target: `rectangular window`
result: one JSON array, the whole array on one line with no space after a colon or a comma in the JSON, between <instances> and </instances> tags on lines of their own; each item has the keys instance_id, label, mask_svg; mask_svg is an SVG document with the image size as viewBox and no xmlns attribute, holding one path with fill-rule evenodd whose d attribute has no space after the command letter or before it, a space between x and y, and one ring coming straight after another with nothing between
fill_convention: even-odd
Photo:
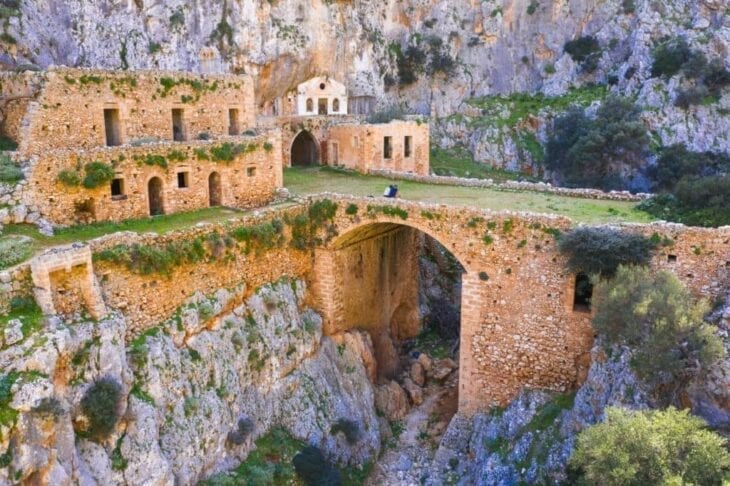
<instances>
[{"instance_id":1,"label":"rectangular window","mask_svg":"<svg viewBox=\"0 0 730 486\"><path fill-rule=\"evenodd\" d=\"M254 167L249 167L246 169L246 173L248 177L254 177L256 174L256 168Z\"/></svg>"},{"instance_id":2,"label":"rectangular window","mask_svg":"<svg viewBox=\"0 0 730 486\"><path fill-rule=\"evenodd\" d=\"M183 121L183 109L172 109L172 119L173 141L184 141L185 137Z\"/></svg>"},{"instance_id":3,"label":"rectangular window","mask_svg":"<svg viewBox=\"0 0 730 486\"><path fill-rule=\"evenodd\" d=\"M404 139L404 157L407 158L411 157L412 151L412 137L410 136L405 136Z\"/></svg>"},{"instance_id":4,"label":"rectangular window","mask_svg":"<svg viewBox=\"0 0 730 486\"><path fill-rule=\"evenodd\" d=\"M111 195L113 200L126 199L125 193L124 180L123 178L114 178L111 182Z\"/></svg>"},{"instance_id":5,"label":"rectangular window","mask_svg":"<svg viewBox=\"0 0 730 486\"><path fill-rule=\"evenodd\" d=\"M383 155L384 159L391 159L392 157L392 137L388 136L384 137L383 151Z\"/></svg>"},{"instance_id":6,"label":"rectangular window","mask_svg":"<svg viewBox=\"0 0 730 486\"><path fill-rule=\"evenodd\" d=\"M229 135L239 135L239 109L229 109Z\"/></svg>"},{"instance_id":7,"label":"rectangular window","mask_svg":"<svg viewBox=\"0 0 730 486\"><path fill-rule=\"evenodd\" d=\"M178 188L188 188L189 186L189 172L178 172L177 175L177 184Z\"/></svg>"},{"instance_id":8,"label":"rectangular window","mask_svg":"<svg viewBox=\"0 0 730 486\"><path fill-rule=\"evenodd\" d=\"M331 142L331 165L338 165L339 163L339 143L337 142Z\"/></svg>"},{"instance_id":9,"label":"rectangular window","mask_svg":"<svg viewBox=\"0 0 730 486\"><path fill-rule=\"evenodd\" d=\"M105 134L106 138L106 146L114 146L121 145L121 132L119 110L117 109L104 109Z\"/></svg>"},{"instance_id":10,"label":"rectangular window","mask_svg":"<svg viewBox=\"0 0 730 486\"><path fill-rule=\"evenodd\" d=\"M577 274L575 278L573 310L577 312L591 312L591 302L593 290L593 285L589 276L582 272Z\"/></svg>"}]
</instances>

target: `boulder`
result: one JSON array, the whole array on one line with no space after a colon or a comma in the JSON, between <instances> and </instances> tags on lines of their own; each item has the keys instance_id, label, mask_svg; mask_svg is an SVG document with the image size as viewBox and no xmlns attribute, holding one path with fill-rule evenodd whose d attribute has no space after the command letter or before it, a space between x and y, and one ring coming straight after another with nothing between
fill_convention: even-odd
<instances>
[{"instance_id":1,"label":"boulder","mask_svg":"<svg viewBox=\"0 0 730 486\"><path fill-rule=\"evenodd\" d=\"M430 371L431 368L433 364L433 362L432 358L425 353L420 353L418 357L418 361L424 370L426 372Z\"/></svg>"},{"instance_id":2,"label":"boulder","mask_svg":"<svg viewBox=\"0 0 730 486\"><path fill-rule=\"evenodd\" d=\"M11 319L7 324L4 330L4 341L6 346L8 346L20 342L23 338L22 326L22 322L18 319Z\"/></svg>"},{"instance_id":3,"label":"boulder","mask_svg":"<svg viewBox=\"0 0 730 486\"><path fill-rule=\"evenodd\" d=\"M400 420L405 417L408 411L408 400L406 393L400 385L396 381L391 381L385 384L375 387L375 403L377 410L383 413L388 420Z\"/></svg>"},{"instance_id":4,"label":"boulder","mask_svg":"<svg viewBox=\"0 0 730 486\"><path fill-rule=\"evenodd\" d=\"M411 364L410 371L410 378L413 382L419 386L423 386L426 378L426 374L424 369L420 362L416 361Z\"/></svg>"},{"instance_id":5,"label":"boulder","mask_svg":"<svg viewBox=\"0 0 730 486\"><path fill-rule=\"evenodd\" d=\"M412 380L407 377L404 382L404 387L407 392L412 403L417 406L423 403L424 398L423 395L423 389L419 386Z\"/></svg>"},{"instance_id":6,"label":"boulder","mask_svg":"<svg viewBox=\"0 0 730 486\"><path fill-rule=\"evenodd\" d=\"M452 359L446 358L435 361L431 370L429 374L430 377L438 381L442 381L448 377L453 370L457 369L457 365Z\"/></svg>"}]
</instances>

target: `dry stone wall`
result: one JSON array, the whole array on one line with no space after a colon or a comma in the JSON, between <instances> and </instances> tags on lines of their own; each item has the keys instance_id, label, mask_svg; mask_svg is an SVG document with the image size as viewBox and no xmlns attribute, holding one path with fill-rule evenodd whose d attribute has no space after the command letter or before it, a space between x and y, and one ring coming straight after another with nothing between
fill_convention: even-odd
<instances>
[{"instance_id":1,"label":"dry stone wall","mask_svg":"<svg viewBox=\"0 0 730 486\"><path fill-rule=\"evenodd\" d=\"M281 162L278 157L281 152L279 131L269 131L259 136L228 137L222 140L155 144L136 147L101 148L87 151L52 151L44 153L33 162L28 184L24 190L25 204L39 211L43 217L57 224L69 224L86 221L115 221L149 216L158 203L157 212L171 213L218 205L240 208L261 206L271 201L277 188L283 185ZM122 194L113 194L111 182L89 190L81 184L71 187L59 179L63 172L73 171L82 180L85 176L85 166L91 162L102 162L112 166Z\"/></svg>"}]
</instances>

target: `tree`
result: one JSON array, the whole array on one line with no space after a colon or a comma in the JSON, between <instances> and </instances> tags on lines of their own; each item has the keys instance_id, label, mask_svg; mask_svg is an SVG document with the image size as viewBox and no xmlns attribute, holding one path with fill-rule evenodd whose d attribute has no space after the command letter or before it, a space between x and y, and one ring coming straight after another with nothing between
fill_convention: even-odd
<instances>
[{"instance_id":1,"label":"tree","mask_svg":"<svg viewBox=\"0 0 730 486\"><path fill-rule=\"evenodd\" d=\"M656 391L661 391L661 399L668 401L704 368L708 367L724 356L724 347L720 338L715 335L713 327L705 323L703 318L710 308L705 300L696 301L675 275L667 271L655 272L647 268L620 266L613 279L600 281L593 292L593 301L596 311L592 323L595 330L606 338L608 342L627 345L633 350L632 367L640 378Z\"/></svg>"},{"instance_id":2,"label":"tree","mask_svg":"<svg viewBox=\"0 0 730 486\"><path fill-rule=\"evenodd\" d=\"M722 485L730 473L730 456L724 447L725 440L717 434L706 429L703 421L685 411L679 411L673 408L655 411L630 411L618 408L607 408L605 422L587 428L578 435L576 447L570 461L570 468L579 470L578 484L605 486L641 486L654 484Z\"/></svg>"},{"instance_id":3,"label":"tree","mask_svg":"<svg viewBox=\"0 0 730 486\"><path fill-rule=\"evenodd\" d=\"M662 149L656 164L649 169L648 174L654 182L654 189L662 191L673 191L678 182L685 176L690 176L694 177L719 175L730 171L730 155L723 153L707 152L697 152L689 151L684 144L676 144Z\"/></svg>"},{"instance_id":4,"label":"tree","mask_svg":"<svg viewBox=\"0 0 730 486\"><path fill-rule=\"evenodd\" d=\"M608 227L578 227L560 236L558 243L559 250L568 257L568 266L571 272L577 273L581 272L591 275L610 277L614 275L620 265L645 265L649 263L654 245L651 240L639 234L634 234Z\"/></svg>"},{"instance_id":5,"label":"tree","mask_svg":"<svg viewBox=\"0 0 730 486\"><path fill-rule=\"evenodd\" d=\"M546 159L547 167L556 172L565 184L573 186L592 186L610 190L623 186L622 178L625 172L638 169L646 158L649 141L649 136L645 127L639 118L640 111L630 99L617 96L609 96L602 104L593 120L587 117L584 111L578 108L572 108L556 120L547 144Z\"/></svg>"}]
</instances>

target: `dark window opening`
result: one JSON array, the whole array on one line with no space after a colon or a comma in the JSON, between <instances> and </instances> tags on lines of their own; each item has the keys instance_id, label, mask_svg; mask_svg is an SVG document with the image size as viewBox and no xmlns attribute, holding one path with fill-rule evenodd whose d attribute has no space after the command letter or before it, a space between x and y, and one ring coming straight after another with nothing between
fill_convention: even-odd
<instances>
[{"instance_id":1,"label":"dark window opening","mask_svg":"<svg viewBox=\"0 0 730 486\"><path fill-rule=\"evenodd\" d=\"M306 111L308 112L312 112L313 110L313 100L310 98L306 100Z\"/></svg>"},{"instance_id":2,"label":"dark window opening","mask_svg":"<svg viewBox=\"0 0 730 486\"><path fill-rule=\"evenodd\" d=\"M119 110L117 109L104 109L105 134L106 138L106 146L116 146L121 145L121 132Z\"/></svg>"},{"instance_id":3,"label":"dark window opening","mask_svg":"<svg viewBox=\"0 0 730 486\"><path fill-rule=\"evenodd\" d=\"M189 186L189 173L187 172L181 172L177 173L177 182L178 188L188 188Z\"/></svg>"},{"instance_id":4,"label":"dark window opening","mask_svg":"<svg viewBox=\"0 0 730 486\"><path fill-rule=\"evenodd\" d=\"M407 158L411 157L412 151L412 137L410 136L405 136L404 139L404 157Z\"/></svg>"},{"instance_id":5,"label":"dark window opening","mask_svg":"<svg viewBox=\"0 0 730 486\"><path fill-rule=\"evenodd\" d=\"M321 115L327 115L328 113L328 100L325 98L322 98L318 99L318 114Z\"/></svg>"},{"instance_id":6,"label":"dark window opening","mask_svg":"<svg viewBox=\"0 0 730 486\"><path fill-rule=\"evenodd\" d=\"M218 206L222 205L222 193L221 178L220 174L216 172L212 172L209 177L209 204L211 207Z\"/></svg>"},{"instance_id":7,"label":"dark window opening","mask_svg":"<svg viewBox=\"0 0 730 486\"><path fill-rule=\"evenodd\" d=\"M335 98L333 101L332 111L335 112L339 112L340 110L340 104L339 99Z\"/></svg>"},{"instance_id":8,"label":"dark window opening","mask_svg":"<svg viewBox=\"0 0 730 486\"><path fill-rule=\"evenodd\" d=\"M668 255L667 256L667 261L671 263L675 263L677 260L677 256L675 255L670 254Z\"/></svg>"},{"instance_id":9,"label":"dark window opening","mask_svg":"<svg viewBox=\"0 0 730 486\"><path fill-rule=\"evenodd\" d=\"M239 109L229 109L229 135L239 135Z\"/></svg>"},{"instance_id":10,"label":"dark window opening","mask_svg":"<svg viewBox=\"0 0 730 486\"><path fill-rule=\"evenodd\" d=\"M392 157L392 137L386 136L384 138L383 151L383 155L384 159L391 159Z\"/></svg>"},{"instance_id":11,"label":"dark window opening","mask_svg":"<svg viewBox=\"0 0 730 486\"><path fill-rule=\"evenodd\" d=\"M112 199L116 200L121 199L125 199L124 179L120 178L114 178L111 183L111 193Z\"/></svg>"},{"instance_id":12,"label":"dark window opening","mask_svg":"<svg viewBox=\"0 0 730 486\"><path fill-rule=\"evenodd\" d=\"M591 302L593 290L593 286L589 276L584 273L577 273L575 280L575 284L573 308L574 311L585 312L590 312L591 308Z\"/></svg>"},{"instance_id":13,"label":"dark window opening","mask_svg":"<svg viewBox=\"0 0 730 486\"><path fill-rule=\"evenodd\" d=\"M175 141L184 141L185 137L183 121L183 109L172 109L172 117L173 139Z\"/></svg>"},{"instance_id":14,"label":"dark window opening","mask_svg":"<svg viewBox=\"0 0 730 486\"><path fill-rule=\"evenodd\" d=\"M159 177L153 177L148 183L148 194L149 212L151 216L164 214L163 186L162 181Z\"/></svg>"},{"instance_id":15,"label":"dark window opening","mask_svg":"<svg viewBox=\"0 0 730 486\"><path fill-rule=\"evenodd\" d=\"M246 170L247 176L250 177L254 177L256 174L256 168L254 167L248 167Z\"/></svg>"},{"instance_id":16,"label":"dark window opening","mask_svg":"<svg viewBox=\"0 0 730 486\"><path fill-rule=\"evenodd\" d=\"M324 83L320 83L319 87L320 87L321 90L324 90L326 88L326 84Z\"/></svg>"}]
</instances>

